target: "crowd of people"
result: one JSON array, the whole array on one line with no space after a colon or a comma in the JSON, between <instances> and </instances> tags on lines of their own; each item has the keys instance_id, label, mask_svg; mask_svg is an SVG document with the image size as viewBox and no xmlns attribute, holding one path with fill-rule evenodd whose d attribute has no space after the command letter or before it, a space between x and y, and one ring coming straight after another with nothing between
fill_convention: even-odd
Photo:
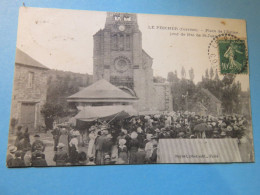
<instances>
[{"instance_id":1,"label":"crowd of people","mask_svg":"<svg viewBox=\"0 0 260 195\"><path fill-rule=\"evenodd\" d=\"M84 129L78 130L74 127L62 124L58 125L54 124L54 129L52 130L54 155L53 160L57 166L76 165L92 165L115 164L151 164L157 162L158 143L160 139L206 139L231 138L237 138L240 142L247 141L245 132L249 128L250 124L246 118L238 115L213 117L214 116L201 116L191 112L170 112L172 113L155 114L134 116L126 119L116 119L108 123L97 121L93 122ZM34 136L37 139L31 144L28 129L22 132L20 127L18 127L14 146L10 146L9 151L9 156L6 163L9 167L32 166L47 166L44 151L45 147L38 134ZM87 142L86 147L79 147L84 142L82 138L82 133L87 136ZM28 152L32 153L30 157L26 156Z\"/></svg>"}]
</instances>

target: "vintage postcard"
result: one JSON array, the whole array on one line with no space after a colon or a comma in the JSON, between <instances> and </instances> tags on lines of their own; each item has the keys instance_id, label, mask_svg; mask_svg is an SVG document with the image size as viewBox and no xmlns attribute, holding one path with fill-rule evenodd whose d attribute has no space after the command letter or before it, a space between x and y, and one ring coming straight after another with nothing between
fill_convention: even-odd
<instances>
[{"instance_id":1,"label":"vintage postcard","mask_svg":"<svg viewBox=\"0 0 260 195\"><path fill-rule=\"evenodd\" d=\"M16 52L9 134L9 142L6 163L8 167L30 167L96 165L178 163L215 163L254 162L254 155L251 112L246 24L245 20L231 19L126 13L86 11L20 7Z\"/></svg>"}]
</instances>

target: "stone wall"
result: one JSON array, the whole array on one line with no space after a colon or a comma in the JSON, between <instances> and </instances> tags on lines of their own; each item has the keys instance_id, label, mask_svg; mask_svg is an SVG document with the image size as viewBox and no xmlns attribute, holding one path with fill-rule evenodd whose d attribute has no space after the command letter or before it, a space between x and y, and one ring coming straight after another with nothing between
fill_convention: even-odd
<instances>
[{"instance_id":1,"label":"stone wall","mask_svg":"<svg viewBox=\"0 0 260 195\"><path fill-rule=\"evenodd\" d=\"M28 103L34 105L35 105L35 121L33 127L35 129L42 125L44 125L44 120L40 112L41 108L45 104L46 100L47 90L47 70L33 67L29 66L19 65L21 64L15 64L15 68L13 86L12 102L11 111L11 119L13 118L18 119L18 125L24 125L22 124L21 123L21 108L23 103ZM31 86L29 86L29 73L33 73L33 81ZM30 130L32 130L30 126Z\"/></svg>"},{"instance_id":2,"label":"stone wall","mask_svg":"<svg viewBox=\"0 0 260 195\"><path fill-rule=\"evenodd\" d=\"M155 97L155 102L156 108L154 109L161 111L171 111L173 110L172 103L172 98L170 89L170 85L166 83L154 83Z\"/></svg>"}]
</instances>

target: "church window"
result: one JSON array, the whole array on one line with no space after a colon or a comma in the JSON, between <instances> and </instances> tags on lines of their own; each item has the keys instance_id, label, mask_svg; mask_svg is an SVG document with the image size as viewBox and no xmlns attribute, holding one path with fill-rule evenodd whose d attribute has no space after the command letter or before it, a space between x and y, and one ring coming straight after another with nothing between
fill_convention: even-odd
<instances>
[{"instance_id":1,"label":"church window","mask_svg":"<svg viewBox=\"0 0 260 195\"><path fill-rule=\"evenodd\" d=\"M34 73L33 72L29 72L28 75L28 83L27 84L28 88L32 88L33 86L34 77Z\"/></svg>"},{"instance_id":2,"label":"church window","mask_svg":"<svg viewBox=\"0 0 260 195\"><path fill-rule=\"evenodd\" d=\"M118 38L119 38L118 43L119 50L124 50L124 37L121 33Z\"/></svg>"},{"instance_id":3,"label":"church window","mask_svg":"<svg viewBox=\"0 0 260 195\"><path fill-rule=\"evenodd\" d=\"M126 49L130 49L130 35L126 35L126 42L125 40L126 45Z\"/></svg>"},{"instance_id":4,"label":"church window","mask_svg":"<svg viewBox=\"0 0 260 195\"><path fill-rule=\"evenodd\" d=\"M112 42L111 46L112 44L112 49L115 50L117 50L118 44L118 36L117 35L113 35L112 38Z\"/></svg>"}]
</instances>

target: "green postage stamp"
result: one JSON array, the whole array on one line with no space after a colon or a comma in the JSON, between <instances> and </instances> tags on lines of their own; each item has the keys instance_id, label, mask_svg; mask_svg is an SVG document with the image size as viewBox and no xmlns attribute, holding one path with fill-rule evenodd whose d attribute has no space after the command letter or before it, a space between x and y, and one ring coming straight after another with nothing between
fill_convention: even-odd
<instances>
[{"instance_id":1,"label":"green postage stamp","mask_svg":"<svg viewBox=\"0 0 260 195\"><path fill-rule=\"evenodd\" d=\"M220 70L221 74L229 74L227 73L236 74L247 74L248 72L248 66L247 53L245 42L244 40L230 40L225 39L221 40L218 40L219 54L220 66Z\"/></svg>"}]
</instances>

